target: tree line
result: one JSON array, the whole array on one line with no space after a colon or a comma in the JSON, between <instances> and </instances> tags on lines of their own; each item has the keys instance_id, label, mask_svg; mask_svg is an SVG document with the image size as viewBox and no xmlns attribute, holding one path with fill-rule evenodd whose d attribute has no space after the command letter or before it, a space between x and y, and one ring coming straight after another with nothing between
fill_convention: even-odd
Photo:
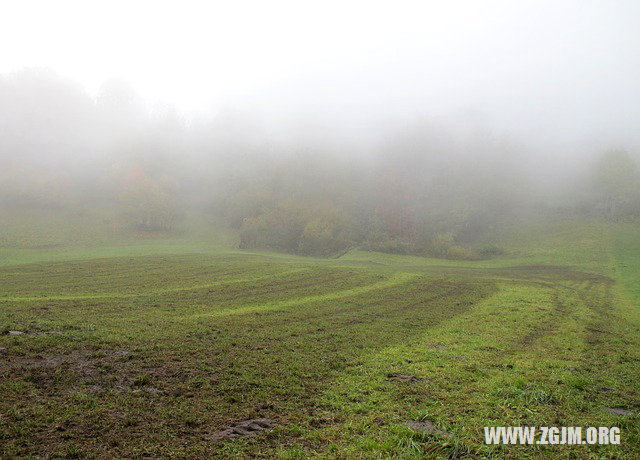
<instances>
[{"instance_id":1,"label":"tree line","mask_svg":"<svg viewBox=\"0 0 640 460\"><path fill-rule=\"evenodd\" d=\"M44 208L86 213L89 218L100 218L118 231L177 232L190 212L205 215L237 232L241 248L267 249L307 255L334 256L352 248L459 259L476 259L500 255L501 247L479 243L519 216L544 213L583 216L611 220L632 220L640 217L640 177L636 158L623 149L610 150L599 155L576 158L563 177L572 179L571 186L541 184L527 165L527 149L482 130L467 130L420 118L381 137L373 146L327 145L313 141L292 143L274 141L245 115L223 111L215 120L184 123L169 106L148 107L123 80L108 81L94 99L75 83L46 70L32 69L0 77L0 206L5 210L17 207Z\"/></svg>"}]
</instances>

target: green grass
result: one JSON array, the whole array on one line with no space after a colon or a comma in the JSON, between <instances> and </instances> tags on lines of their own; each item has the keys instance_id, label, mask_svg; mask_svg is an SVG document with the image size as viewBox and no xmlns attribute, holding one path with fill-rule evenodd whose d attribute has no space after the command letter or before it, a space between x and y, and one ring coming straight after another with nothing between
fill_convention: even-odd
<instances>
[{"instance_id":1,"label":"green grass","mask_svg":"<svg viewBox=\"0 0 640 460\"><path fill-rule=\"evenodd\" d=\"M557 221L501 237L507 256L487 261L460 262L353 251L336 260L236 251L226 238L216 245L170 239L124 245L63 246L32 248L11 246L0 257L0 358L0 457L101 458L161 457L192 458L462 458L638 458L640 454L640 312L640 232L637 226ZM621 446L485 446L482 427L496 425L619 426L623 433ZM254 436L215 443L211 436L227 426L252 418L272 418L277 426ZM413 432L405 423L426 418L451 436ZM604 408L626 408L630 415L614 416ZM23 335L8 335L9 330L24 331Z\"/></svg>"},{"instance_id":2,"label":"green grass","mask_svg":"<svg viewBox=\"0 0 640 460\"><path fill-rule=\"evenodd\" d=\"M611 248L612 256L615 261L615 265L613 269L616 277L620 280L626 291L633 299L635 302L640 303L640 231L637 226L629 225L624 225L615 229L612 247Z\"/></svg>"}]
</instances>

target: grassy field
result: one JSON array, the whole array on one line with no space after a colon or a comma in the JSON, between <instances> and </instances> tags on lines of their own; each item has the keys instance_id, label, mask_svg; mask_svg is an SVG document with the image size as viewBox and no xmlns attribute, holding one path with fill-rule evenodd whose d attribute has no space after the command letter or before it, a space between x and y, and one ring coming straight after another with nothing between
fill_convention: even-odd
<instances>
[{"instance_id":1,"label":"grassy field","mask_svg":"<svg viewBox=\"0 0 640 460\"><path fill-rule=\"evenodd\" d=\"M232 250L232 245L171 241L85 247L43 243L0 248L0 456L68 458L245 458L640 458L640 228L566 221L513 233L506 243L508 255L491 261L459 262L354 251L336 259L318 259ZM618 446L485 446L483 426L620 426L622 443ZM254 435L223 439L222 429L253 419L269 419L266 429ZM434 429L419 430L413 422L432 422Z\"/></svg>"}]
</instances>

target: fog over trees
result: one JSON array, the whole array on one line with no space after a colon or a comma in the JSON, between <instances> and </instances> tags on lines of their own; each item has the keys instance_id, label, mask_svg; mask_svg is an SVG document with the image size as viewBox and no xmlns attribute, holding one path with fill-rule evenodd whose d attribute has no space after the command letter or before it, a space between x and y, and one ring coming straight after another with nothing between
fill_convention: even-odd
<instances>
[{"instance_id":1,"label":"fog over trees","mask_svg":"<svg viewBox=\"0 0 640 460\"><path fill-rule=\"evenodd\" d=\"M56 210L58 216L68 215L107 230L117 238L136 233L190 235L194 217L207 226L231 230L242 248L261 248L303 254L332 256L355 247L384 251L466 259L488 257L500 251L490 237L516 220L580 216L611 220L636 219L640 211L638 167L640 156L640 38L638 2L621 0L612 2L409 2L395 9L376 2L304 6L294 2L217 4L210 9L189 1L189 8L151 2L115 3L99 12L101 21L92 21L95 10L81 2L25 4L0 20L0 39L13 45L0 60L0 204L5 222L15 218L16 212Z\"/></svg>"},{"instance_id":2,"label":"fog over trees","mask_svg":"<svg viewBox=\"0 0 640 460\"><path fill-rule=\"evenodd\" d=\"M366 142L335 143L328 131L325 140L311 132L327 127L308 126L310 135L284 139L269 135L252 115L229 109L212 118L185 121L170 107L151 107L123 80L108 80L93 98L79 84L48 69L27 69L4 75L0 81L0 198L7 217L15 208L54 209L101 222L119 235L134 231L164 233L189 232L183 224L189 215L206 216L209 223L238 231L240 247L268 249L311 255L336 255L355 247L391 252L461 259L488 258L501 252L498 246L477 244L511 221L524 218L579 215L612 220L636 219L640 213L640 181L637 152L616 148L567 157L552 183L539 177L544 171L533 166L539 153L513 138L498 135L481 123L472 123L417 115L405 123L390 123Z\"/></svg>"}]
</instances>

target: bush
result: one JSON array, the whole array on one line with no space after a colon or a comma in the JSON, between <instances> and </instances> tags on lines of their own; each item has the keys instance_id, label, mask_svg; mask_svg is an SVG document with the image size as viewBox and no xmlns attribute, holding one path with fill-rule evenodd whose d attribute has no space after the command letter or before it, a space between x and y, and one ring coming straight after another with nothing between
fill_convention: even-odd
<instances>
[{"instance_id":1,"label":"bush","mask_svg":"<svg viewBox=\"0 0 640 460\"><path fill-rule=\"evenodd\" d=\"M291 209L283 208L279 208L270 210L259 216L254 218L245 218L242 223L240 231L240 248L254 248L280 250L287 252L295 252L299 244L300 237L304 228L304 224L298 213Z\"/></svg>"},{"instance_id":2,"label":"bush","mask_svg":"<svg viewBox=\"0 0 640 460\"><path fill-rule=\"evenodd\" d=\"M479 258L488 259L500 256L505 254L505 250L494 244L492 244L481 247L478 251Z\"/></svg>"},{"instance_id":3,"label":"bush","mask_svg":"<svg viewBox=\"0 0 640 460\"><path fill-rule=\"evenodd\" d=\"M459 260L475 260L478 258L475 252L471 250L458 245L451 245L447 250L446 254L446 258L450 259Z\"/></svg>"},{"instance_id":4,"label":"bush","mask_svg":"<svg viewBox=\"0 0 640 460\"><path fill-rule=\"evenodd\" d=\"M474 260L478 259L478 255L472 250L456 244L454 236L452 232L438 234L432 239L427 253L435 257L459 260Z\"/></svg>"},{"instance_id":5,"label":"bush","mask_svg":"<svg viewBox=\"0 0 640 460\"><path fill-rule=\"evenodd\" d=\"M354 235L353 237L354 220L346 213L329 205L325 205L316 209L308 215L313 216L317 216L307 222L300 238L298 249L298 253L308 255L314 255L325 256L343 252L349 248L353 243Z\"/></svg>"},{"instance_id":6,"label":"bush","mask_svg":"<svg viewBox=\"0 0 640 460\"><path fill-rule=\"evenodd\" d=\"M389 238L372 241L367 241L362 247L362 249L372 251L394 254L404 254L402 255L416 254L419 252L414 243L405 240Z\"/></svg>"},{"instance_id":7,"label":"bush","mask_svg":"<svg viewBox=\"0 0 640 460\"><path fill-rule=\"evenodd\" d=\"M454 245L454 235L450 232L445 233L441 233L436 235L431 241L430 254L436 257L446 257L448 252L449 248Z\"/></svg>"},{"instance_id":8,"label":"bush","mask_svg":"<svg viewBox=\"0 0 640 460\"><path fill-rule=\"evenodd\" d=\"M119 203L119 216L122 223L127 226L142 230L153 231L160 231L175 230L179 222L185 219L184 212L180 209L172 195L162 187L160 183L147 177L140 177L127 183L121 193Z\"/></svg>"},{"instance_id":9,"label":"bush","mask_svg":"<svg viewBox=\"0 0 640 460\"><path fill-rule=\"evenodd\" d=\"M345 250L350 244L334 223L320 218L318 218L309 222L306 226L301 236L298 251L300 254L311 255L330 255Z\"/></svg>"}]
</instances>

